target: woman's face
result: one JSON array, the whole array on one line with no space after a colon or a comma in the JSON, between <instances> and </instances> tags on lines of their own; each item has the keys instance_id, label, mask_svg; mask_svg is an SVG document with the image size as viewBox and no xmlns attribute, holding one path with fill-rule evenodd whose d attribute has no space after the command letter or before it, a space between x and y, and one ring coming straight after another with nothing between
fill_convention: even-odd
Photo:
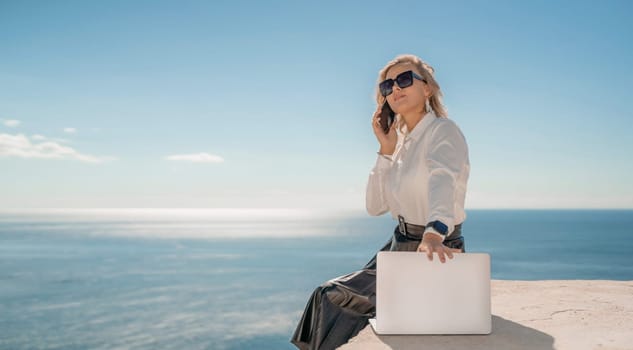
<instances>
[{"instance_id":1,"label":"woman's face","mask_svg":"<svg viewBox=\"0 0 633 350\"><path fill-rule=\"evenodd\" d=\"M386 97L387 101L394 112L400 114L406 114L418 112L423 112L427 97L430 96L430 87L424 82L417 79L413 79L413 84L403 89L394 83L392 93ZM385 79L395 79L400 73L411 70L421 76L423 75L414 68L416 67L411 64L405 63L400 63L390 68L387 73Z\"/></svg>"}]
</instances>

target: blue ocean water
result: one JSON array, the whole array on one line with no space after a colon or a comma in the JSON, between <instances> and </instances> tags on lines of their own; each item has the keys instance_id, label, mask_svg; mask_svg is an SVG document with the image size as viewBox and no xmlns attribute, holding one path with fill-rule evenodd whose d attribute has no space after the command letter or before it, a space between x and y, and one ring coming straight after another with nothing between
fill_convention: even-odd
<instances>
[{"instance_id":1,"label":"blue ocean water","mask_svg":"<svg viewBox=\"0 0 633 350\"><path fill-rule=\"evenodd\" d=\"M88 211L17 211L0 213L0 349L128 349L180 348L185 349L296 349L288 342L314 288L325 281L361 268L389 239L396 223L389 215L371 217L364 213L249 212L245 211L96 210ZM529 280L552 279L598 279L633 280L633 210L468 210L463 230L467 252L485 252L491 254L492 278Z\"/></svg>"}]
</instances>

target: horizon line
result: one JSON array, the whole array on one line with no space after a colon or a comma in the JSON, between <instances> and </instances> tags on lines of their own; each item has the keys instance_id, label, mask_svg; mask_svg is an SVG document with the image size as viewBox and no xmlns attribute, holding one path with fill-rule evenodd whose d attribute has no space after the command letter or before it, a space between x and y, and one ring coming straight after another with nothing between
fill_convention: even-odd
<instances>
[{"instance_id":1,"label":"horizon line","mask_svg":"<svg viewBox=\"0 0 633 350\"><path fill-rule=\"evenodd\" d=\"M281 210L286 211L346 211L348 212L353 211L366 212L366 209L352 208L338 208L316 207L13 207L1 208L0 206L0 211L44 210L213 210L270 211L277 211ZM473 208L465 208L465 210L633 210L633 207L475 207Z\"/></svg>"}]
</instances>

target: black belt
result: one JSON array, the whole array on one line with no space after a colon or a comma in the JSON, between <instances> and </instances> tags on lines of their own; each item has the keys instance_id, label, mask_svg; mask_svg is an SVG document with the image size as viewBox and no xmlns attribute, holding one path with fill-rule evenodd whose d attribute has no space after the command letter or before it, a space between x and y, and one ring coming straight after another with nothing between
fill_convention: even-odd
<instances>
[{"instance_id":1,"label":"black belt","mask_svg":"<svg viewBox=\"0 0 633 350\"><path fill-rule=\"evenodd\" d=\"M404 235L408 238L416 240L421 240L426 228L425 225L419 225L405 222L403 215L398 215L398 223L397 227L400 233ZM455 239L461 237L461 229L462 223L455 225L453 232L447 234L445 240L451 239Z\"/></svg>"}]
</instances>

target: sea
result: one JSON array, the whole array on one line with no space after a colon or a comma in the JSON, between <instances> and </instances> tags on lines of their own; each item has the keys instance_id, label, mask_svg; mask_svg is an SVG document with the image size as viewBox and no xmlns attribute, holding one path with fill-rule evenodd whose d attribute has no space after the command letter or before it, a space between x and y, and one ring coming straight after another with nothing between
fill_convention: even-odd
<instances>
[{"instance_id":1,"label":"sea","mask_svg":"<svg viewBox=\"0 0 633 350\"><path fill-rule=\"evenodd\" d=\"M362 268L390 238L397 222L388 214L374 217L363 212L296 209L37 209L0 211L0 349L296 349L289 341L313 290L328 280ZM462 230L467 252L485 252L491 255L491 275L493 279L526 280L579 279L604 280L633 280L633 210L497 210L469 209Z\"/></svg>"}]
</instances>

